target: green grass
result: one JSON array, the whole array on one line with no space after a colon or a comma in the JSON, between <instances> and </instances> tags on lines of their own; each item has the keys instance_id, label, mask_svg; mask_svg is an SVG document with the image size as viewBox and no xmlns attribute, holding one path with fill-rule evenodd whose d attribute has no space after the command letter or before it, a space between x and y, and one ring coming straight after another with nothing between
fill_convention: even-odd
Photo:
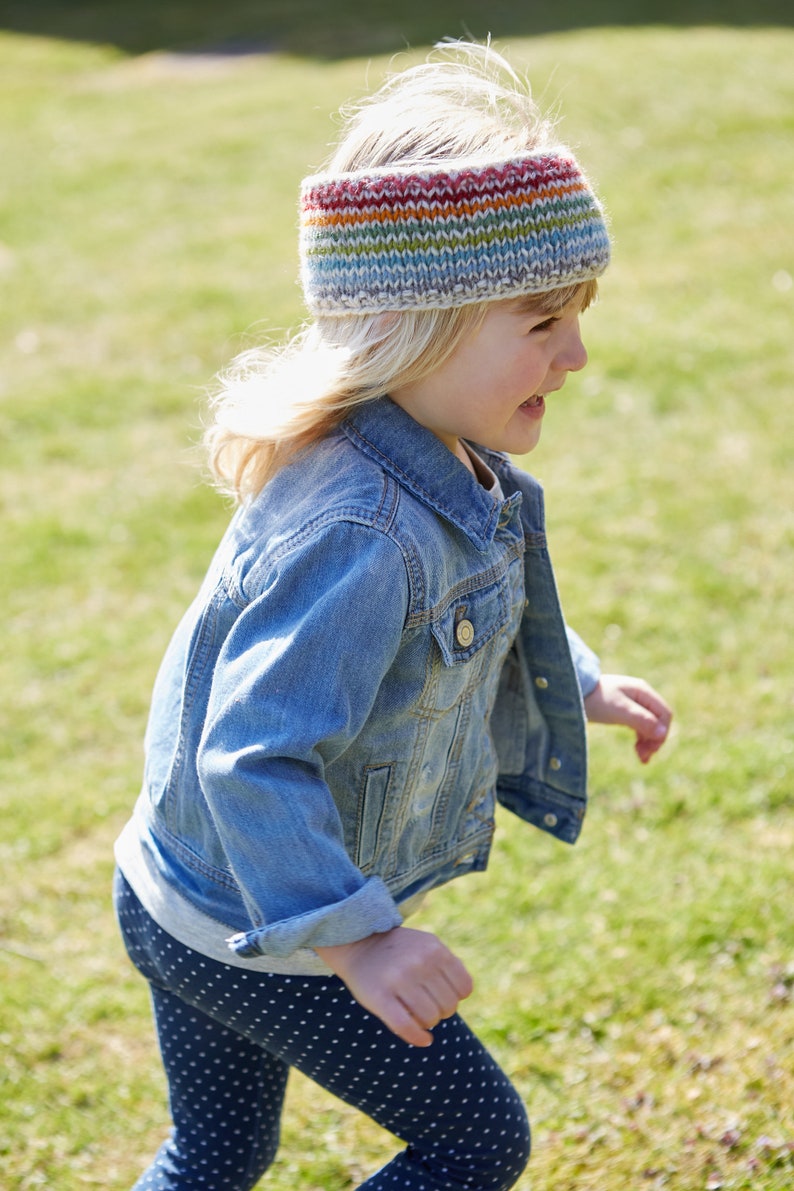
<instances>
[{"instance_id":1,"label":"green grass","mask_svg":"<svg viewBox=\"0 0 794 1191\"><path fill-rule=\"evenodd\" d=\"M678 718L669 750L646 770L633 763L628 733L592 730L592 805L581 842L571 850L504 816L490 873L437 893L421 917L463 955L478 984L466 1013L515 1079L530 1107L537 1149L520 1191L746 1188L780 1191L794 1182L794 986L790 860L794 843L794 651L790 594L794 543L794 406L792 400L794 34L788 28L576 28L530 39L504 17L513 58L531 72L537 94L560 106L565 135L594 174L610 208L616 260L585 323L592 362L551 407L532 469L544 480L554 555L567 614L612 669L645 674L674 702ZM92 39L87 6L35 6L5 5L9 32L0 35L0 409L4 647L0 656L0 863L0 1168L8 1191L129 1187L162 1137L167 1114L144 986L121 953L109 902L112 844L137 792L148 694L160 654L226 522L228 510L201 482L195 451L204 389L234 350L301 317L295 274L295 193L300 176L323 159L335 106L379 77L387 61L341 56L343 46L284 40L286 52L224 64L126 52L226 35L203 4L191 34L179 5L161 6L141 45L119 35ZM303 1080L293 1080L280 1157L263 1187L347 1191L390 1154L393 1140ZM394 31L374 26L352 51L392 50Z\"/></svg>"}]
</instances>

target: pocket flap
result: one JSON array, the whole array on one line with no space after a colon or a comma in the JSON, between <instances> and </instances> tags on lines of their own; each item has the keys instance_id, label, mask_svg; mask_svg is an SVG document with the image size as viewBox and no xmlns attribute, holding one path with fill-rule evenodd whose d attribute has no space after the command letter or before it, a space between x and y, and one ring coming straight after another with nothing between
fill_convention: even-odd
<instances>
[{"instance_id":1,"label":"pocket flap","mask_svg":"<svg viewBox=\"0 0 794 1191\"><path fill-rule=\"evenodd\" d=\"M510 613L507 581L503 580L487 587L463 593L449 603L439 617L431 623L431 630L440 648L444 663L448 666L457 665L470 659L507 623Z\"/></svg>"}]
</instances>

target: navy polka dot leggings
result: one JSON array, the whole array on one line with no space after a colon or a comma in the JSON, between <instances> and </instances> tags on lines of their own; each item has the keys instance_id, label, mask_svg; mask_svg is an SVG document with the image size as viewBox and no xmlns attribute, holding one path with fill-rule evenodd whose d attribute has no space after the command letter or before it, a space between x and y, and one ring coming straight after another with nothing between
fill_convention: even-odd
<instances>
[{"instance_id":1,"label":"navy polka dot leggings","mask_svg":"<svg viewBox=\"0 0 794 1191\"><path fill-rule=\"evenodd\" d=\"M355 1001L339 978L271 975L219 963L183 946L156 925L119 872L114 893L122 933L130 958L150 983L157 1032L168 1083L173 1130L134 1191L172 1191L201 1188L211 1191L245 1191L255 1186L275 1157L288 1070L293 1066L337 1096L360 1109L407 1144L405 1149L361 1186L370 1191L505 1191L514 1185L529 1160L529 1126L523 1104L504 1073L458 1015L435 1026L430 1048L413 1048L396 1037Z\"/></svg>"}]
</instances>

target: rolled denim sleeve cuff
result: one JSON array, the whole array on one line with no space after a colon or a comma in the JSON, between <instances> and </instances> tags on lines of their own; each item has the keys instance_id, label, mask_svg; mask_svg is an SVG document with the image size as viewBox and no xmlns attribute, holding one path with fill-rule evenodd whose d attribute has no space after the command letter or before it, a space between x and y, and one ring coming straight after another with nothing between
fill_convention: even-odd
<instances>
[{"instance_id":1,"label":"rolled denim sleeve cuff","mask_svg":"<svg viewBox=\"0 0 794 1191\"><path fill-rule=\"evenodd\" d=\"M586 698L593 690L600 679L601 673L601 668L598 656L591 650L571 627L566 625L566 631L571 655L581 691L582 697Z\"/></svg>"},{"instance_id":2,"label":"rolled denim sleeve cuff","mask_svg":"<svg viewBox=\"0 0 794 1191\"><path fill-rule=\"evenodd\" d=\"M244 958L265 955L286 958L299 949L332 946L357 941L375 933L385 932L401 924L403 919L384 882L379 877L372 877L352 895L331 905L276 923L233 935L227 942L232 951Z\"/></svg>"}]
</instances>

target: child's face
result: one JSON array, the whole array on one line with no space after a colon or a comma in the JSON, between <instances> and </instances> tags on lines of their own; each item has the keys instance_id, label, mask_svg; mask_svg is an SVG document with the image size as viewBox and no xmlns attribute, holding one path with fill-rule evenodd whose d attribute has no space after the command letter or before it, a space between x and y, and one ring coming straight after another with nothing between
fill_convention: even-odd
<instances>
[{"instance_id":1,"label":"child's face","mask_svg":"<svg viewBox=\"0 0 794 1191\"><path fill-rule=\"evenodd\" d=\"M424 380L389 391L391 398L462 458L460 439L468 439L492 449L520 455L530 452L539 442L547 395L561 389L569 372L583 369L588 359L579 331L579 303L578 298L556 315L530 311L517 300L495 301L478 329L461 342L446 362Z\"/></svg>"}]
</instances>

